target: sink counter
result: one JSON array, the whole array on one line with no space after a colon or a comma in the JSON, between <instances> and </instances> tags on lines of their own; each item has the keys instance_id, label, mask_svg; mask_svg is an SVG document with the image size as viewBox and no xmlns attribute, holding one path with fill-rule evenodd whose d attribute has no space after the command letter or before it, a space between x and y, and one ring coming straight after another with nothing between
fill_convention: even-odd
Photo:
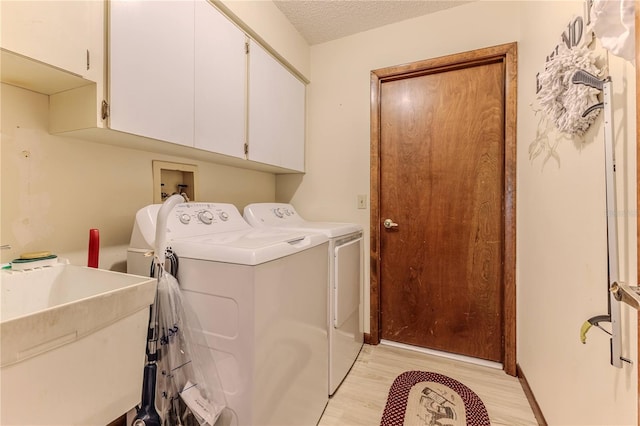
<instances>
[{"instance_id":1,"label":"sink counter","mask_svg":"<svg viewBox=\"0 0 640 426\"><path fill-rule=\"evenodd\" d=\"M70 342L119 320L152 304L155 292L156 279L79 266L60 264L56 266L24 271L3 270L0 279L1 287L0 332L1 366L5 366Z\"/></svg>"},{"instance_id":2,"label":"sink counter","mask_svg":"<svg viewBox=\"0 0 640 426\"><path fill-rule=\"evenodd\" d=\"M141 393L149 310L155 296L156 279L60 263L54 266L24 271L3 270L0 276L1 293L0 336L2 402L1 424L54 424L106 424L139 403Z\"/></svg>"}]
</instances>

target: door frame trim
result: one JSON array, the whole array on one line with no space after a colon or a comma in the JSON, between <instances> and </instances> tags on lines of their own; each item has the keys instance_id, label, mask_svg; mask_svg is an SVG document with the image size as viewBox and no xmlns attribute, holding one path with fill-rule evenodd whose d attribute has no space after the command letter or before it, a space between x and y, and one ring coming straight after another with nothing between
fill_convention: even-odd
<instances>
[{"instance_id":1,"label":"door frame trim","mask_svg":"<svg viewBox=\"0 0 640 426\"><path fill-rule=\"evenodd\" d=\"M495 46L371 71L370 94L370 262L370 331L368 344L380 344L380 211L380 91L382 82L415 75L421 75L469 66L474 63L501 61L505 64L504 171L504 229L503 278L504 282L503 305L503 369L508 375L516 376L516 198L516 149L517 97L517 42Z\"/></svg>"}]
</instances>

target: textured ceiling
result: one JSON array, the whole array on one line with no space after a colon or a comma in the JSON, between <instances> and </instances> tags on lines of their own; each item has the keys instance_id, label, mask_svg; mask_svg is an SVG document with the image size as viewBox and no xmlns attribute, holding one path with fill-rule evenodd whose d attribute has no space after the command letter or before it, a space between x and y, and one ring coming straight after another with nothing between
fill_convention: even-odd
<instances>
[{"instance_id":1,"label":"textured ceiling","mask_svg":"<svg viewBox=\"0 0 640 426\"><path fill-rule=\"evenodd\" d=\"M310 45L321 43L378 27L457 6L474 0L273 0L276 5Z\"/></svg>"}]
</instances>

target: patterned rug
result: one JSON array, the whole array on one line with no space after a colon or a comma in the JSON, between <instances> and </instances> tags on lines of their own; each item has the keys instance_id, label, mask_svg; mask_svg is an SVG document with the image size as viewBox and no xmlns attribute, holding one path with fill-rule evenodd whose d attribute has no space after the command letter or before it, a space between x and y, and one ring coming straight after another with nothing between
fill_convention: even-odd
<instances>
[{"instance_id":1,"label":"patterned rug","mask_svg":"<svg viewBox=\"0 0 640 426\"><path fill-rule=\"evenodd\" d=\"M470 388L455 380L442 374L420 371L407 371L397 377L391 387L380 426L456 426L460 425L487 426L491 424L486 408L478 396Z\"/></svg>"}]
</instances>

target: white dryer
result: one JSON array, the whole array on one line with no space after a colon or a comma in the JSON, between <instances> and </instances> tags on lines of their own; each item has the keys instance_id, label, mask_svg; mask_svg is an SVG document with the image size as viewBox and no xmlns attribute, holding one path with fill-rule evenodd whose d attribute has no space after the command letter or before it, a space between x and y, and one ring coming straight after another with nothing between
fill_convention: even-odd
<instances>
[{"instance_id":1,"label":"white dryer","mask_svg":"<svg viewBox=\"0 0 640 426\"><path fill-rule=\"evenodd\" d=\"M179 257L178 279L184 296L195 311L208 345L212 351L232 416L223 413L222 424L255 425L290 425L317 424L328 401L326 387L328 338L326 320L327 236L297 231L256 230L246 223L235 206L229 204L199 203L185 203L175 206L167 221L167 244ZM147 276L151 259L144 254L154 247L156 216L161 205L150 205L138 211L128 254L128 272Z\"/></svg>"},{"instance_id":2,"label":"white dryer","mask_svg":"<svg viewBox=\"0 0 640 426\"><path fill-rule=\"evenodd\" d=\"M315 222L304 220L291 204L277 203L255 203L244 207L244 219L255 228L266 228L303 232L319 232L329 237L328 267L329 271L328 288L328 299L329 361L328 394L333 395L352 367L363 345L362 275L363 239L363 230L360 225L351 223Z\"/></svg>"}]
</instances>

